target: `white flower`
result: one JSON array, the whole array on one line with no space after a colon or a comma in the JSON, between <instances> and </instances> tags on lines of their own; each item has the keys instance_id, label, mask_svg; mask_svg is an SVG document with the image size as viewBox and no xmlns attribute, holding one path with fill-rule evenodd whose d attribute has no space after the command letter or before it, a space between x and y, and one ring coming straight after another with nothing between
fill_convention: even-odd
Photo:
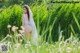
<instances>
[{"instance_id":1,"label":"white flower","mask_svg":"<svg viewBox=\"0 0 80 53\"><path fill-rule=\"evenodd\" d=\"M18 27L15 28L18 29Z\"/></svg>"},{"instance_id":2,"label":"white flower","mask_svg":"<svg viewBox=\"0 0 80 53\"><path fill-rule=\"evenodd\" d=\"M12 37L12 36L8 34L7 33L7 37L13 38Z\"/></svg>"},{"instance_id":3,"label":"white flower","mask_svg":"<svg viewBox=\"0 0 80 53\"><path fill-rule=\"evenodd\" d=\"M9 37L12 38L11 34Z\"/></svg>"},{"instance_id":4,"label":"white flower","mask_svg":"<svg viewBox=\"0 0 80 53\"><path fill-rule=\"evenodd\" d=\"M10 43L12 42L8 42L8 45L12 44Z\"/></svg>"},{"instance_id":5,"label":"white flower","mask_svg":"<svg viewBox=\"0 0 80 53\"><path fill-rule=\"evenodd\" d=\"M19 30L20 33L24 33L24 31L23 30Z\"/></svg>"},{"instance_id":6,"label":"white flower","mask_svg":"<svg viewBox=\"0 0 80 53\"><path fill-rule=\"evenodd\" d=\"M19 27L13 26L12 29L13 32L15 32L18 28Z\"/></svg>"},{"instance_id":7,"label":"white flower","mask_svg":"<svg viewBox=\"0 0 80 53\"><path fill-rule=\"evenodd\" d=\"M2 45L5 43L0 43L0 48L1 46Z\"/></svg>"},{"instance_id":8,"label":"white flower","mask_svg":"<svg viewBox=\"0 0 80 53\"><path fill-rule=\"evenodd\" d=\"M20 42L22 42L22 39L20 39Z\"/></svg>"},{"instance_id":9,"label":"white flower","mask_svg":"<svg viewBox=\"0 0 80 53\"><path fill-rule=\"evenodd\" d=\"M69 47L67 47L66 50L68 53L70 53L72 49Z\"/></svg>"},{"instance_id":10,"label":"white flower","mask_svg":"<svg viewBox=\"0 0 80 53\"><path fill-rule=\"evenodd\" d=\"M80 49L80 46L77 48Z\"/></svg>"},{"instance_id":11,"label":"white flower","mask_svg":"<svg viewBox=\"0 0 80 53\"><path fill-rule=\"evenodd\" d=\"M38 48L41 48L41 46L38 46Z\"/></svg>"},{"instance_id":12,"label":"white flower","mask_svg":"<svg viewBox=\"0 0 80 53\"><path fill-rule=\"evenodd\" d=\"M46 45L50 43L46 42Z\"/></svg>"},{"instance_id":13,"label":"white flower","mask_svg":"<svg viewBox=\"0 0 80 53\"><path fill-rule=\"evenodd\" d=\"M58 48L58 51L61 51L62 49L63 48Z\"/></svg>"},{"instance_id":14,"label":"white flower","mask_svg":"<svg viewBox=\"0 0 80 53\"><path fill-rule=\"evenodd\" d=\"M53 44L52 47L55 47Z\"/></svg>"},{"instance_id":15,"label":"white flower","mask_svg":"<svg viewBox=\"0 0 80 53\"><path fill-rule=\"evenodd\" d=\"M30 44L25 44L25 48L26 48L32 45Z\"/></svg>"},{"instance_id":16,"label":"white flower","mask_svg":"<svg viewBox=\"0 0 80 53\"><path fill-rule=\"evenodd\" d=\"M21 44L20 43L16 43L15 46L15 48L19 48Z\"/></svg>"},{"instance_id":17,"label":"white flower","mask_svg":"<svg viewBox=\"0 0 80 53\"><path fill-rule=\"evenodd\" d=\"M21 26L21 29L24 30L24 28L25 27Z\"/></svg>"},{"instance_id":18,"label":"white flower","mask_svg":"<svg viewBox=\"0 0 80 53\"><path fill-rule=\"evenodd\" d=\"M7 34L7 38L8 37L11 35Z\"/></svg>"},{"instance_id":19,"label":"white flower","mask_svg":"<svg viewBox=\"0 0 80 53\"><path fill-rule=\"evenodd\" d=\"M2 51L1 45L0 47L0 51Z\"/></svg>"},{"instance_id":20,"label":"white flower","mask_svg":"<svg viewBox=\"0 0 80 53\"><path fill-rule=\"evenodd\" d=\"M72 45L76 45L77 41L75 39L72 43Z\"/></svg>"},{"instance_id":21,"label":"white flower","mask_svg":"<svg viewBox=\"0 0 80 53\"><path fill-rule=\"evenodd\" d=\"M11 42L8 42L8 45L11 49Z\"/></svg>"},{"instance_id":22,"label":"white flower","mask_svg":"<svg viewBox=\"0 0 80 53\"><path fill-rule=\"evenodd\" d=\"M10 28L11 26L12 25L8 25L7 28Z\"/></svg>"},{"instance_id":23,"label":"white flower","mask_svg":"<svg viewBox=\"0 0 80 53\"><path fill-rule=\"evenodd\" d=\"M17 34L18 37L23 36L21 34Z\"/></svg>"}]
</instances>

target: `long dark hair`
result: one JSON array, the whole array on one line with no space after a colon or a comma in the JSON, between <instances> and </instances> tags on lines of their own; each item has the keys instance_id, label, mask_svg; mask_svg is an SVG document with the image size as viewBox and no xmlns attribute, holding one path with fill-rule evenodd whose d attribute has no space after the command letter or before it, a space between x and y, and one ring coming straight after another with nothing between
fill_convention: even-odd
<instances>
[{"instance_id":1,"label":"long dark hair","mask_svg":"<svg viewBox=\"0 0 80 53\"><path fill-rule=\"evenodd\" d=\"M27 5L26 5L22 8L26 8L28 17L28 20L30 20L29 10L29 6Z\"/></svg>"}]
</instances>

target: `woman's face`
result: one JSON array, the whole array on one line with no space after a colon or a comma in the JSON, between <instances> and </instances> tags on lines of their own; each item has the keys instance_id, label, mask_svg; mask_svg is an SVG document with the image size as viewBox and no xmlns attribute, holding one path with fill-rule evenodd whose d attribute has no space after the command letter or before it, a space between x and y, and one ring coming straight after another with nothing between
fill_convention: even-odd
<instances>
[{"instance_id":1,"label":"woman's face","mask_svg":"<svg viewBox=\"0 0 80 53\"><path fill-rule=\"evenodd\" d=\"M27 13L27 9L25 8L23 8L23 13Z\"/></svg>"}]
</instances>

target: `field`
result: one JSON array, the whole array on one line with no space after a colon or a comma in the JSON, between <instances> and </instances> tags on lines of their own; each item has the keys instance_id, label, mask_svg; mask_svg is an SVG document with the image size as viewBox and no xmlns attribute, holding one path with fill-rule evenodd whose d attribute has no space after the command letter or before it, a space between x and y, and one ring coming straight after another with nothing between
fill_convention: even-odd
<instances>
[{"instance_id":1,"label":"field","mask_svg":"<svg viewBox=\"0 0 80 53\"><path fill-rule=\"evenodd\" d=\"M30 43L27 44L26 41L26 39L23 33L23 30L21 30L22 28L22 22L21 18L23 10L23 5L19 5L17 4L6 7L5 6L2 8L0 8L0 47L5 44L7 44L8 48L9 46L8 50L10 50L6 53L80 53L80 21L79 23L80 19L80 3L72 4L74 3L62 4L57 4L59 3L55 4L51 3L43 2L39 4L37 1L36 3L30 6L31 10L32 10L35 23L37 28L38 34L38 41L36 46L36 43L32 42L32 38L30 42ZM0 52L1 50L3 48L0 48ZM3 53L2 51L1 53Z\"/></svg>"}]
</instances>

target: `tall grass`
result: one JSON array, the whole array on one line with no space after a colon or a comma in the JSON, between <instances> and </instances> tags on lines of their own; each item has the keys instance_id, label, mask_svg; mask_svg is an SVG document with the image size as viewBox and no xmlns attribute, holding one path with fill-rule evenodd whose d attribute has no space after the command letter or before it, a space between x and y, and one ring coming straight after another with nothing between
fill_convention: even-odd
<instances>
[{"instance_id":1,"label":"tall grass","mask_svg":"<svg viewBox=\"0 0 80 53\"><path fill-rule=\"evenodd\" d=\"M60 37L58 36L59 34L58 32L59 28L59 24L62 31L63 31L63 35L65 39L69 37L70 37L70 33L74 30L73 34L74 33L75 33L79 35L80 31L79 33L80 29L80 22L79 24L80 18L79 20L80 12L79 14L80 10L79 12L80 7L79 6L80 4L59 4L61 5L57 4L49 4L42 2L44 3L39 4L37 3L31 6L30 6L33 13L34 20L36 24L38 31L39 34L41 34L39 35L44 34L43 37L46 36L47 36L46 39L48 38L49 32L51 30L47 30L51 28L50 27L52 28L51 31L52 36L54 41L58 40L59 39L54 37ZM0 35L3 35L4 38L4 34L6 37L6 34L10 31L6 31L8 30L6 26L9 24L12 25L18 26L20 28L22 21L21 22L22 10L22 6L18 5L15 5L11 6L7 8L6 7L3 11L2 9L0 15L0 21L1 19L0 24ZM44 30L46 30L46 35L44 32L43 34ZM54 22L55 18L56 20L54 24Z\"/></svg>"},{"instance_id":2,"label":"tall grass","mask_svg":"<svg viewBox=\"0 0 80 53\"><path fill-rule=\"evenodd\" d=\"M25 37L20 34L19 35L19 30L21 29L20 27L22 23L21 19L22 11L22 6L18 5L14 5L4 9L2 11L0 14L0 35L2 35L6 38L2 38L0 42L2 44L10 44L9 46L11 45L11 47L9 47L9 50L10 50L9 53L15 53L13 52L18 53L80 53L80 47L79 43L80 44L79 40L80 26L80 21L79 23L80 19L80 14L79 12L80 6L79 6L80 4L47 4L47 2L43 1L45 2L43 2L40 4L37 3L31 6L30 6L33 13L34 20L37 27L38 33L39 34L38 37L38 46L34 46L32 43L28 44L26 44L26 40ZM17 29L14 33L14 31L12 31L12 27L15 26L17 27ZM11 25L11 27L9 28L7 28L7 25Z\"/></svg>"}]
</instances>

